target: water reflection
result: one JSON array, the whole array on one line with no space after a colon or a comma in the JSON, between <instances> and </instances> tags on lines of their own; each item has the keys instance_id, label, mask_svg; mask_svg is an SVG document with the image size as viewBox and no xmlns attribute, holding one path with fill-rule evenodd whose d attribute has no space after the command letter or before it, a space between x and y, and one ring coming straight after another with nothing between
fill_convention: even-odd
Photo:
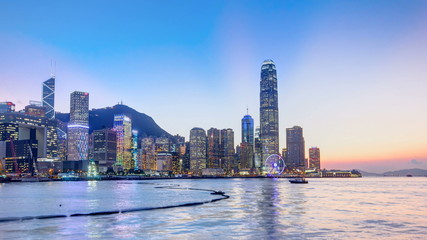
<instances>
[{"instance_id":1,"label":"water reflection","mask_svg":"<svg viewBox=\"0 0 427 240\"><path fill-rule=\"evenodd\" d=\"M53 236L64 239L86 239L90 238L115 239L210 239L214 238L223 239L338 239L344 237L350 239L424 239L427 234L426 222L427 200L427 180L419 178L407 179L390 178L366 179L312 179L308 185L291 184L285 179L219 179L158 181L163 185L175 183L187 187L223 190L232 197L230 199L200 206L168 209L115 215L9 222L0 223L0 238L41 239ZM68 214L78 211L87 212L116 209L120 206L138 207L143 206L163 205L212 198L209 192L202 192L181 190L157 189L145 184L120 184L113 182L79 182L73 183L59 182L44 184L8 184L0 188L0 216L25 216L39 214L58 213L56 209L70 207ZM99 200L99 206L87 204L94 199ZM58 208L58 200L66 205Z\"/></svg>"},{"instance_id":2,"label":"water reflection","mask_svg":"<svg viewBox=\"0 0 427 240\"><path fill-rule=\"evenodd\" d=\"M265 179L261 185L261 191L257 193L260 195L257 198L257 215L256 217L258 226L264 233L263 235L267 238L272 239L278 239L282 230L279 225L278 220L280 217L281 212L279 207L280 201L281 196L278 190L278 183L277 179Z\"/></svg>"}]
</instances>

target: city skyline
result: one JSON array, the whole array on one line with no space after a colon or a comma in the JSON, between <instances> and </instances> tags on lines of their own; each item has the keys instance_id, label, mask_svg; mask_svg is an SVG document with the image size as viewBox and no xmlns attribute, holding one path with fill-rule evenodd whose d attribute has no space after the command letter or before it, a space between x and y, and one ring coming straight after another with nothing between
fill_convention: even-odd
<instances>
[{"instance_id":1,"label":"city skyline","mask_svg":"<svg viewBox=\"0 0 427 240\"><path fill-rule=\"evenodd\" d=\"M106 4L98 19L90 20L92 5L79 11L82 21L89 23L87 27L78 27L88 38L81 38L74 28L60 16L66 8L76 8L67 4L53 3L33 8L24 4L2 3L0 37L2 55L0 61L4 68L0 76L3 86L0 91L1 101L13 101L20 110L31 100L41 100L39 86L49 77L51 58L57 62L56 72L55 109L68 113L70 93L76 90L91 93L90 109L111 106L120 101L154 118L161 127L172 134L179 134L189 139L189 132L193 127L210 128L231 128L235 130L235 146L240 138L240 120L245 114L247 106L256 126L260 126L258 113L259 67L263 60L273 58L278 69L280 149L285 146L286 129L296 125L303 127L306 147L317 146L322 150L322 168L358 168L379 171L393 169L427 166L426 140L422 133L427 131L427 114L421 110L427 108L425 72L427 31L422 23L426 21L427 4L420 1L406 2L343 3L327 1L310 5L306 3L274 2L275 10L251 2L247 4L218 2L208 9L205 3L193 3L196 8L204 9L198 13L186 11L187 4L180 5L173 1L166 4L175 6L164 12L165 19L149 27L135 9L147 12L162 8L164 4L133 3L119 8L129 16L114 26L113 7ZM77 20L72 10L67 9L67 18ZM271 38L257 37L272 31ZM179 9L190 15L186 17L180 17ZM51 12L53 16L42 17L44 11ZM112 27L103 30L103 20ZM193 28L207 30L191 33ZM36 27L35 20L41 20L41 25ZM142 25L142 29L135 28L136 22ZM337 8L332 15L328 15L333 7ZM101 38L113 38L99 43ZM271 22L271 26L265 26L263 22ZM175 26L171 20L178 20ZM150 38L147 32L154 32ZM127 26L122 32L122 24Z\"/></svg>"}]
</instances>

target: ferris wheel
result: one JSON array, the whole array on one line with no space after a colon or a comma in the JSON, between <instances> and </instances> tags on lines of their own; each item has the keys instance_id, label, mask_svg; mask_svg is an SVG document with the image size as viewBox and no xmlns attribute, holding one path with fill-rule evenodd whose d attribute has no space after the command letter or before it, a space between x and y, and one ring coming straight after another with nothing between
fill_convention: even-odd
<instances>
[{"instance_id":1,"label":"ferris wheel","mask_svg":"<svg viewBox=\"0 0 427 240\"><path fill-rule=\"evenodd\" d=\"M284 170L286 166L284 161L280 155L274 154L268 157L265 162L265 169L269 175L280 175Z\"/></svg>"}]
</instances>

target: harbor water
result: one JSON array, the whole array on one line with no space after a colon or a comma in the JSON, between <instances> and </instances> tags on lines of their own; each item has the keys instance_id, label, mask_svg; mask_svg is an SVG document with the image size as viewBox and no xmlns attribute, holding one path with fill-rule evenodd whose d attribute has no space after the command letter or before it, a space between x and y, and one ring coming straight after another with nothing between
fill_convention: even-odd
<instances>
[{"instance_id":1,"label":"harbor water","mask_svg":"<svg viewBox=\"0 0 427 240\"><path fill-rule=\"evenodd\" d=\"M309 184L290 184L287 179L238 178L224 179L188 179L121 181L43 182L33 183L8 183L0 184L0 239L344 239L427 239L427 177L399 178L378 177L378 178L309 179ZM71 216L75 214L85 214L95 212L108 212L112 214L87 216ZM205 190L224 191L230 198L226 199L221 195L214 195ZM37 216L59 215L64 217L45 219L37 219Z\"/></svg>"}]
</instances>

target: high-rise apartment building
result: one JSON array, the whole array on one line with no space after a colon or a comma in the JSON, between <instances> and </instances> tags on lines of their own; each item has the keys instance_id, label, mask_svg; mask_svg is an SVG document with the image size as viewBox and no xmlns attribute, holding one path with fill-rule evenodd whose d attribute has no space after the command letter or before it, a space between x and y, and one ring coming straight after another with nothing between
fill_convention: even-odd
<instances>
[{"instance_id":1,"label":"high-rise apartment building","mask_svg":"<svg viewBox=\"0 0 427 240\"><path fill-rule=\"evenodd\" d=\"M190 171L191 171L193 175L201 175L202 169L205 169L207 164L207 139L205 130L201 128L194 128L190 130Z\"/></svg>"},{"instance_id":2,"label":"high-rise apartment building","mask_svg":"<svg viewBox=\"0 0 427 240\"><path fill-rule=\"evenodd\" d=\"M263 162L270 154L279 154L279 135L278 102L277 75L276 70L276 66L272 60L265 60L262 65L261 70L260 93L260 131L261 151L261 155Z\"/></svg>"},{"instance_id":3,"label":"high-rise apartment building","mask_svg":"<svg viewBox=\"0 0 427 240\"><path fill-rule=\"evenodd\" d=\"M67 160L71 161L88 160L89 126L89 93L76 91L70 94L70 120L68 125L67 144Z\"/></svg>"},{"instance_id":4,"label":"high-rise apartment building","mask_svg":"<svg viewBox=\"0 0 427 240\"><path fill-rule=\"evenodd\" d=\"M315 169L319 170L321 166L320 165L320 149L317 147L311 147L309 150L309 166L311 169Z\"/></svg>"},{"instance_id":5,"label":"high-rise apartment building","mask_svg":"<svg viewBox=\"0 0 427 240\"><path fill-rule=\"evenodd\" d=\"M302 128L298 126L294 126L294 127L286 129L286 150L287 148L285 163L287 167L293 168L297 168L301 169L303 168L307 168L305 158L305 142L303 136L303 130Z\"/></svg>"},{"instance_id":6,"label":"high-rise apartment building","mask_svg":"<svg viewBox=\"0 0 427 240\"><path fill-rule=\"evenodd\" d=\"M42 89L42 106L45 107L46 111L45 113L47 118L52 119L56 118L55 117L55 111L54 107L55 99L55 77L52 76L51 78L43 82Z\"/></svg>"}]
</instances>

